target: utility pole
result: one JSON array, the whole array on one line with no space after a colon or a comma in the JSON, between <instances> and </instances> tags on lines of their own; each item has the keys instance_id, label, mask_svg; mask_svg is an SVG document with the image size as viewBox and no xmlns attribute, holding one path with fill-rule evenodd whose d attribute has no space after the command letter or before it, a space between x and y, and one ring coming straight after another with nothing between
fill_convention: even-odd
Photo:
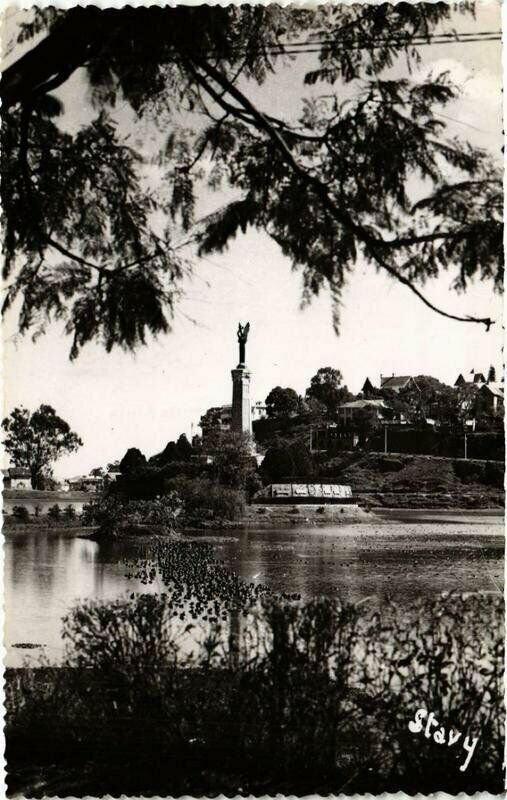
<instances>
[{"instance_id":1,"label":"utility pole","mask_svg":"<svg viewBox=\"0 0 507 800\"><path fill-rule=\"evenodd\" d=\"M464 459L467 460L467 434L465 430L464 437Z\"/></svg>"},{"instance_id":2,"label":"utility pole","mask_svg":"<svg viewBox=\"0 0 507 800\"><path fill-rule=\"evenodd\" d=\"M388 443L387 428L387 424L384 424L384 453L387 454L388 452Z\"/></svg>"}]
</instances>

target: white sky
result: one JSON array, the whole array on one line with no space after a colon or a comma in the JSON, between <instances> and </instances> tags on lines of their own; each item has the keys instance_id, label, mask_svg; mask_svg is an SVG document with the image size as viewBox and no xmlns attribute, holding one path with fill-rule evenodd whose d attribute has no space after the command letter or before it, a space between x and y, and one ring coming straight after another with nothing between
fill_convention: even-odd
<instances>
[{"instance_id":1,"label":"white sky","mask_svg":"<svg viewBox=\"0 0 507 800\"><path fill-rule=\"evenodd\" d=\"M128 447L137 446L149 457L182 432L189 433L207 407L231 401L231 369L237 364L237 320L252 323L246 357L252 372L252 398L263 399L274 385L290 386L303 394L317 368L328 365L340 368L351 391L359 391L365 376L377 381L379 373L428 374L453 383L459 372L484 371L493 363L500 372L502 339L501 300L493 295L490 286L480 283L461 296L449 289L450 275L428 283L424 291L429 298L452 313L494 317L498 323L487 333L483 326L452 322L434 314L406 289L384 276L358 265L343 294L340 336L333 334L329 298L323 295L301 312L301 279L276 245L264 234L249 232L235 240L227 253L199 260L175 318L173 332L130 355L117 350L108 355L97 345L87 345L75 363L68 361L70 342L56 325L36 343L15 337L15 315L9 315L4 323L5 413L20 404L33 409L42 402L51 404L81 436L85 445L75 454L60 460L54 472L59 476L76 474L123 456ZM449 69L463 85L463 97L443 113L453 118L452 131L487 148L500 159L501 133L501 42L424 47L422 71ZM264 110L276 108L278 114L293 107L300 94L300 77L308 64L300 64L269 83L268 91L257 92L256 98ZM467 17L455 24L460 30L498 30L501 22L497 4L479 5L475 21ZM82 104L82 83L78 75L62 89L69 124L78 124L86 117ZM217 194L203 197L202 210L222 205L225 199Z\"/></svg>"}]
</instances>

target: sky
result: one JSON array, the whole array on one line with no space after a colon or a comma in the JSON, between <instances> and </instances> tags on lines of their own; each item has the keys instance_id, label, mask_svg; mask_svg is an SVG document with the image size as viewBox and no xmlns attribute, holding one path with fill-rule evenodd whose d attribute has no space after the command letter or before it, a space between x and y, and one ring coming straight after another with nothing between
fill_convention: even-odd
<instances>
[{"instance_id":1,"label":"sky","mask_svg":"<svg viewBox=\"0 0 507 800\"><path fill-rule=\"evenodd\" d=\"M177 309L172 332L132 354L116 350L108 354L96 344L86 346L76 361L69 362L70 341L57 324L34 344L29 336L17 337L15 315L8 315L3 325L4 413L19 405L33 409L43 402L52 405L83 439L83 448L58 462L54 473L59 477L75 475L122 457L128 447L137 447L149 456L163 449L167 442L182 433L198 432L198 420L208 407L231 402L231 371L238 361L237 322L251 321L246 360L252 372L251 399L263 400L274 385L291 386L302 395L320 366L339 367L350 390L359 391L366 376L378 383L379 374L430 374L451 384L460 372L486 371L491 363L500 371L502 359L502 302L487 284L477 283L463 296L450 289L450 274L426 283L424 293L450 313L493 317L497 322L488 333L483 326L454 322L434 314L407 289L359 263L343 293L340 334L333 333L330 299L325 293L301 310L301 278L273 241L263 233L249 232L236 238L227 252L196 260L193 278L185 283L185 295ZM452 132L488 149L499 159L501 143L501 42L492 42L423 47L421 71L449 69L463 86L463 97L445 111ZM264 110L296 115L300 78L308 65L300 63L279 75L255 98ZM60 93L66 108L65 125L76 130L87 118L82 77L76 75ZM459 30L498 30L501 22L497 4L479 5L476 19L457 20ZM207 194L201 198L200 213L222 205L224 196Z\"/></svg>"}]
</instances>

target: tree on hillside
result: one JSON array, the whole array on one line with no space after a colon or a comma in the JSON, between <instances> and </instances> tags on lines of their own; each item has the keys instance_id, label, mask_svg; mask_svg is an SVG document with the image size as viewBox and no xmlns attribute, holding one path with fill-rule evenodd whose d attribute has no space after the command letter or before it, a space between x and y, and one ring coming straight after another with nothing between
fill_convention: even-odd
<instances>
[{"instance_id":1,"label":"tree on hillside","mask_svg":"<svg viewBox=\"0 0 507 800\"><path fill-rule=\"evenodd\" d=\"M457 398L459 410L459 416L461 424L468 419L473 419L477 413L479 402L479 388L477 384L473 383L465 383L457 388Z\"/></svg>"},{"instance_id":2,"label":"tree on hillside","mask_svg":"<svg viewBox=\"0 0 507 800\"><path fill-rule=\"evenodd\" d=\"M378 396L385 401L387 407L384 411L385 416L394 420L402 418L411 423L416 422L420 417L417 404L418 400L411 392L407 395L402 392L398 393L390 389L380 388L378 391Z\"/></svg>"},{"instance_id":3,"label":"tree on hillside","mask_svg":"<svg viewBox=\"0 0 507 800\"><path fill-rule=\"evenodd\" d=\"M420 290L425 278L453 269L455 288L465 289L476 275L502 286L502 175L483 150L447 135L445 109L460 93L448 73L420 75L408 68L406 77L392 78L395 63L418 64L418 48L454 13L447 3L374 4L328 5L311 10L273 5L146 7L99 10L96 6L34 9L32 22L21 27L20 41L43 38L3 72L0 92L3 105L2 146L2 184L4 271L8 282L4 310L19 299L19 329L41 334L50 320L61 320L72 339L71 357L94 338L109 351L116 345L133 349L153 334L169 331L182 280L189 270L181 239L195 243L200 255L223 250L237 234L249 228L265 230L303 275L305 302L326 287L334 300L336 327L340 295L356 262L389 275L433 310L453 319L491 326L490 317L459 317L432 304ZM291 105L291 120L265 112L259 97L258 85L277 81L302 48L301 39L317 50L316 67L307 69L300 98L297 122ZM92 120L71 134L64 125L61 102L53 95L79 68L88 81ZM156 158L135 141L139 125L130 139L122 137L114 111L118 100L143 127L136 141L149 141L148 127L161 144ZM233 199L203 220L195 220L195 206L205 183L215 189L232 189ZM152 183L157 159L159 184L149 187L145 179L149 165ZM423 198L413 196L414 177L427 189ZM343 100L343 84L349 84L348 99Z\"/></svg>"},{"instance_id":4,"label":"tree on hillside","mask_svg":"<svg viewBox=\"0 0 507 800\"><path fill-rule=\"evenodd\" d=\"M169 441L163 451L151 457L149 460L150 465L160 467L170 463L178 461L179 457L175 441Z\"/></svg>"},{"instance_id":5,"label":"tree on hillside","mask_svg":"<svg viewBox=\"0 0 507 800\"><path fill-rule=\"evenodd\" d=\"M212 477L222 485L231 488L247 490L248 495L260 487L260 482L256 479L257 463L252 454L250 435L233 432L222 432L214 438L207 448L207 452L213 456L213 464L211 470Z\"/></svg>"},{"instance_id":6,"label":"tree on hillside","mask_svg":"<svg viewBox=\"0 0 507 800\"><path fill-rule=\"evenodd\" d=\"M491 365L488 372L487 381L489 383L495 383L496 381L496 373L495 366Z\"/></svg>"},{"instance_id":7,"label":"tree on hillside","mask_svg":"<svg viewBox=\"0 0 507 800\"><path fill-rule=\"evenodd\" d=\"M305 415L311 424L316 425L323 423L327 413L327 408L320 400L315 397L310 397L306 396L303 400L301 404L302 411Z\"/></svg>"},{"instance_id":8,"label":"tree on hillside","mask_svg":"<svg viewBox=\"0 0 507 800\"><path fill-rule=\"evenodd\" d=\"M17 407L1 423L5 432L4 447L14 466L23 467L30 470L32 486L35 489L44 487L45 480L51 477L53 464L61 456L76 451L83 443L79 436L71 430L67 422L57 415L51 406L43 404L32 413L23 407Z\"/></svg>"},{"instance_id":9,"label":"tree on hillside","mask_svg":"<svg viewBox=\"0 0 507 800\"><path fill-rule=\"evenodd\" d=\"M214 407L208 409L205 414L201 416L199 423L202 431L202 438L203 444L215 439L220 436L222 429L221 419L222 419L222 407Z\"/></svg>"},{"instance_id":10,"label":"tree on hillside","mask_svg":"<svg viewBox=\"0 0 507 800\"><path fill-rule=\"evenodd\" d=\"M176 443L176 451L179 459L183 461L188 461L191 457L193 452L193 448L188 440L187 436L183 432L179 437Z\"/></svg>"},{"instance_id":11,"label":"tree on hillside","mask_svg":"<svg viewBox=\"0 0 507 800\"><path fill-rule=\"evenodd\" d=\"M348 401L352 396L346 386L342 385L343 378L340 371L331 367L321 367L311 379L310 385L306 391L307 398L312 398L322 403L330 414L336 413L337 407L341 404Z\"/></svg>"},{"instance_id":12,"label":"tree on hillside","mask_svg":"<svg viewBox=\"0 0 507 800\"><path fill-rule=\"evenodd\" d=\"M294 478L304 480L312 478L315 474L316 468L310 452L306 443L306 438L295 441L279 439L267 450L260 469L265 481L279 481Z\"/></svg>"},{"instance_id":13,"label":"tree on hillside","mask_svg":"<svg viewBox=\"0 0 507 800\"><path fill-rule=\"evenodd\" d=\"M266 452L260 468L263 476L266 482L277 482L289 478L294 475L294 461L292 451L286 446L278 444L269 448Z\"/></svg>"},{"instance_id":14,"label":"tree on hillside","mask_svg":"<svg viewBox=\"0 0 507 800\"><path fill-rule=\"evenodd\" d=\"M271 390L266 398L266 409L268 417L272 417L289 416L297 411L299 407L299 397L296 391L291 388L284 388L277 386Z\"/></svg>"},{"instance_id":15,"label":"tree on hillside","mask_svg":"<svg viewBox=\"0 0 507 800\"><path fill-rule=\"evenodd\" d=\"M414 378L418 390L413 392L414 403L416 408L424 419L430 418L435 419L438 423L453 426L459 423L460 410L458 394L454 388L431 376L419 375Z\"/></svg>"},{"instance_id":16,"label":"tree on hillside","mask_svg":"<svg viewBox=\"0 0 507 800\"><path fill-rule=\"evenodd\" d=\"M173 462L182 462L189 461L194 451L194 447L189 442L186 434L181 434L176 441L169 441L163 451L151 457L149 460L151 466L161 467Z\"/></svg>"},{"instance_id":17,"label":"tree on hillside","mask_svg":"<svg viewBox=\"0 0 507 800\"><path fill-rule=\"evenodd\" d=\"M119 464L122 476L133 476L138 474L146 468L147 464L146 458L142 452L137 448L129 448Z\"/></svg>"}]
</instances>

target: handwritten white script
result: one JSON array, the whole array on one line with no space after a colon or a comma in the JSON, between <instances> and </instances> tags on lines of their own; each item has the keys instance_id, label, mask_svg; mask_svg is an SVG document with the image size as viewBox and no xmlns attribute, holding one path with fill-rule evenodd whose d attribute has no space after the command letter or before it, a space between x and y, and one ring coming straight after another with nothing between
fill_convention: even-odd
<instances>
[{"instance_id":1,"label":"handwritten white script","mask_svg":"<svg viewBox=\"0 0 507 800\"><path fill-rule=\"evenodd\" d=\"M455 731L451 728L448 733L445 727L440 725L433 712L428 713L426 709L418 709L415 714L415 718L408 723L409 730L416 735L424 730L425 738L432 738L438 744L446 745L450 747L456 744L461 738L463 734L459 731ZM467 754L465 761L460 767L460 771L464 772L468 766L475 750L479 737L471 739L468 735L463 738L462 745ZM432 731L433 727L438 729ZM426 719L426 724L422 721Z\"/></svg>"}]
</instances>

